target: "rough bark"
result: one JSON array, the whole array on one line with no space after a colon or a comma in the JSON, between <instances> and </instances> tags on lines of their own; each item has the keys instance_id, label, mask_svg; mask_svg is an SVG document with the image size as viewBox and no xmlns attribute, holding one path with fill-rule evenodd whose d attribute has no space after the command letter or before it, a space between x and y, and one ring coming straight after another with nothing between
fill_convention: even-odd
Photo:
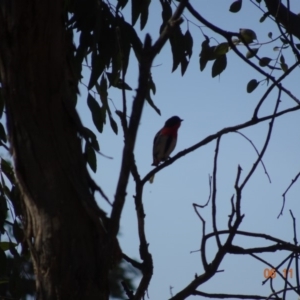
<instances>
[{"instance_id":1,"label":"rough bark","mask_svg":"<svg viewBox=\"0 0 300 300\"><path fill-rule=\"evenodd\" d=\"M81 148L81 143L74 119L76 112L70 101L76 91L70 82L71 70L68 61L68 51L71 42L68 38L64 23L63 1L57 0L33 1L9 0L0 2L0 73L3 92L6 104L8 130L17 179L23 194L25 210L25 230L35 268L37 293L36 299L108 299L107 277L110 259L106 255L108 250L105 231L99 217L100 211L97 207L89 186L88 176Z\"/></svg>"}]
</instances>

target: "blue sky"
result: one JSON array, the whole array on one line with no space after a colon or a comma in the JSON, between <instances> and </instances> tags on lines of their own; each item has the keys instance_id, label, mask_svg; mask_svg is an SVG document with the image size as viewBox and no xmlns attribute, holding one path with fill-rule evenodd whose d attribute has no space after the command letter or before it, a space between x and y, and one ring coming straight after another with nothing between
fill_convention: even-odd
<instances>
[{"instance_id":1,"label":"blue sky","mask_svg":"<svg viewBox=\"0 0 300 300\"><path fill-rule=\"evenodd\" d=\"M180 116L184 121L180 127L177 145L173 155L223 128L245 122L251 118L253 110L267 88L267 84L262 84L251 94L246 93L246 84L252 79L263 80L262 76L242 61L231 51L227 54L228 62L226 70L219 77L211 78L211 61L201 73L199 67L199 54L203 40L203 35L197 26L185 20L181 27L184 33L188 27L194 39L193 55L184 78L178 70L171 74L172 62L170 47L168 43L154 61L152 74L157 90L153 100L163 113L160 117L149 105L145 105L136 143L135 152L137 166L142 177L152 170L152 145L154 136L168 118L174 115ZM215 141L180 159L173 164L156 174L154 184L145 184L143 200L146 216L146 234L154 261L154 274L148 290L150 299L169 299L171 285L175 294L187 285L194 277L196 272L199 276L203 271L199 252L189 253L199 249L202 233L202 225L193 210L192 203L204 204L209 194L208 176L212 173ZM263 159L272 183L270 184L260 164L244 190L242 202L242 211L245 217L239 229L269 234L293 243L292 220L289 213L291 208L295 216L299 216L300 208L297 204L300 190L300 183L296 183L288 194L284 215L277 219L282 203L282 194L300 169L298 154L300 149L299 134L300 117L298 111L279 118L275 121L274 129L269 146ZM243 168L242 179L246 176L257 156L252 146L240 135L232 133L224 136L221 140L217 179L218 183L217 212L219 229L227 229L228 216L231 208L230 199L234 192L234 184L238 164ZM269 284L262 286L264 265L250 257L228 255L219 268L225 271L218 274L203 286L199 287L200 291L219 293L270 294ZM279 35L276 26L269 20L259 23L262 12L249 1L243 1L243 8L237 15L227 11L232 1L201 0L191 2L204 18L225 30L238 32L241 27L255 30L259 43L269 43L268 32L273 32L273 36ZM113 200L119 173L123 144L123 136L118 117L113 115L119 126L119 134L115 135L107 123L102 134L98 134L101 152L114 158L110 159L98 155L98 172L94 176L111 200ZM131 178L127 191L126 203L122 216L120 241L123 251L128 255L139 260L139 242L137 232L137 223L134 204L134 183ZM149 21L146 27L139 35L142 39L148 31L154 40L158 37L161 22L160 7L159 1L152 1L150 6ZM241 131L250 138L259 150L263 145L269 121ZM80 86L81 96L78 102L78 110L85 125L95 130L86 102L87 91L85 87ZM126 81L133 89L137 89L138 67L135 59L132 55L126 77ZM284 81L284 86L294 94L299 96L299 69ZM277 97L277 92L272 92L261 109L259 116L271 114ZM235 244L245 247L264 246L267 242L236 237ZM271 49L281 44L276 42L262 46L257 54L274 58L278 54ZM109 97L116 108L121 109L122 96L121 91L111 88L109 92ZM276 266L288 253L274 253L261 256ZM207 222L207 232L211 232L211 207L208 206L200 212ZM283 94L281 98L280 110L295 105L293 101ZM208 242L207 255L210 260L214 257L216 249L215 241ZM202 31L209 37L215 37L218 43L225 41L207 28L202 27ZM284 50L285 60L289 66L296 60L289 50ZM300 10L300 1L290 0L291 8L297 14ZM135 91L127 93L128 106L130 110ZM199 26L199 22L186 11L183 16ZM99 205L109 213L109 208L104 201L99 198ZM280 278L274 278L275 287L284 287ZM130 3L123 13L130 22ZM244 46L239 46L243 53L247 52ZM86 72L84 81L88 83L88 72ZM290 281L295 284L295 275ZM296 299L296 294L291 295L291 299ZM215 40L211 40L211 45L216 44ZM282 75L280 70L275 76Z\"/></svg>"}]
</instances>

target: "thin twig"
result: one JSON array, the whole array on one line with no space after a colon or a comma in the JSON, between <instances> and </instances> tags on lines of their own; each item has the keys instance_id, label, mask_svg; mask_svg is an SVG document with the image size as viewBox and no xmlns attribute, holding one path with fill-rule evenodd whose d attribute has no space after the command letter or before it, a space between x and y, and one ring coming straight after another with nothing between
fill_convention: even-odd
<instances>
[{"instance_id":1,"label":"thin twig","mask_svg":"<svg viewBox=\"0 0 300 300\"><path fill-rule=\"evenodd\" d=\"M286 293L288 284L289 285L291 286L290 282L289 284L288 276L289 272L288 272L290 268L294 258L294 255L292 255L289 260L286 270L284 282L284 288L283 295L283 299L286 299Z\"/></svg>"},{"instance_id":2,"label":"thin twig","mask_svg":"<svg viewBox=\"0 0 300 300\"><path fill-rule=\"evenodd\" d=\"M298 179L300 175L300 172L299 172L292 181L290 185L287 188L282 195L283 199L283 202L281 210L278 216L276 217L279 218L282 214L283 216L283 212L285 205L286 199L286 195L289 190Z\"/></svg>"},{"instance_id":3,"label":"thin twig","mask_svg":"<svg viewBox=\"0 0 300 300\"><path fill-rule=\"evenodd\" d=\"M217 213L216 201L217 193L217 160L218 158L220 141L221 137L220 137L218 138L217 138L215 151L214 162L213 172L212 181L212 218L213 230L214 232L218 232L217 227L216 217ZM219 236L220 235L215 235L218 248L221 248L221 242Z\"/></svg>"},{"instance_id":4,"label":"thin twig","mask_svg":"<svg viewBox=\"0 0 300 300\"><path fill-rule=\"evenodd\" d=\"M273 125L275 121L275 116L277 112L279 106L281 93L281 89L279 89L278 96L274 110L273 116L269 124L269 128L265 142L263 147L257 159L253 165L251 169L241 185L240 186L241 190L244 187L254 172L256 170L257 166L261 160L268 146L271 136L273 128Z\"/></svg>"},{"instance_id":5,"label":"thin twig","mask_svg":"<svg viewBox=\"0 0 300 300\"><path fill-rule=\"evenodd\" d=\"M128 262L134 267L140 270L142 270L142 263L138 262L135 260L131 258L124 253L122 253L122 258Z\"/></svg>"},{"instance_id":6,"label":"thin twig","mask_svg":"<svg viewBox=\"0 0 300 300\"><path fill-rule=\"evenodd\" d=\"M292 212L292 210L288 210L290 211L291 218L292 216L293 223L294 239L293 238L295 246L297 246L298 242L297 241L296 224L296 220Z\"/></svg>"},{"instance_id":7,"label":"thin twig","mask_svg":"<svg viewBox=\"0 0 300 300\"><path fill-rule=\"evenodd\" d=\"M232 224L233 218L235 214L236 211L234 203L234 196L233 194L230 200L231 204L231 214L229 215L228 222L228 229L230 230L232 228Z\"/></svg>"},{"instance_id":8,"label":"thin twig","mask_svg":"<svg viewBox=\"0 0 300 300\"><path fill-rule=\"evenodd\" d=\"M218 299L249 299L262 300L266 299L266 296L252 295L234 294L215 293L207 293L196 290L197 291L194 291L192 295L196 295L205 297L209 298ZM272 299L279 299L275 297L273 298L269 298Z\"/></svg>"},{"instance_id":9,"label":"thin twig","mask_svg":"<svg viewBox=\"0 0 300 300\"><path fill-rule=\"evenodd\" d=\"M279 272L279 268L293 255L291 254L286 258L276 267L275 267L271 264L265 260L254 254L250 254L251 256L267 265L268 266L272 269L275 270L276 274L280 274L278 275L284 280L285 280L284 276ZM269 280L272 281L272 277L270 277L268 278L262 282L262 286L263 285ZM288 282L288 284L291 288L293 286Z\"/></svg>"},{"instance_id":10,"label":"thin twig","mask_svg":"<svg viewBox=\"0 0 300 300\"><path fill-rule=\"evenodd\" d=\"M200 248L201 256L202 263L205 271L207 271L208 267L208 265L206 257L205 247L205 243L204 239L206 230L205 231L205 226L206 222L205 221L200 214L197 209L198 205L194 203L193 202L193 206L196 213L200 219L202 223L202 236Z\"/></svg>"},{"instance_id":11,"label":"thin twig","mask_svg":"<svg viewBox=\"0 0 300 300\"><path fill-rule=\"evenodd\" d=\"M125 281L121 281L121 283L123 287L128 298L128 300L132 300L134 299L134 295L133 291L129 289Z\"/></svg>"},{"instance_id":12,"label":"thin twig","mask_svg":"<svg viewBox=\"0 0 300 300\"><path fill-rule=\"evenodd\" d=\"M275 291L272 293L266 298L265 299L265 300L278 299L279 299L279 300L283 298L278 298L277 294L279 294L283 292L285 290L283 289L278 291L275 292ZM293 290L294 290L294 292L296 287L292 287L290 288L285 289L288 290ZM272 298L272 296L277 296L276 298Z\"/></svg>"},{"instance_id":13,"label":"thin twig","mask_svg":"<svg viewBox=\"0 0 300 300\"><path fill-rule=\"evenodd\" d=\"M253 68L258 72L263 75L276 85L278 88L279 86L279 82L277 82L274 78L264 71L250 60L248 59L241 53L233 42L232 39L234 37L240 38L240 37L239 33L226 31L214 25L201 16L193 7L189 2L186 7L189 12L199 21L205 25L213 31L219 34L224 37L227 41L232 50L247 64L251 66ZM300 104L300 100L287 90L283 87L281 87L282 91L283 91L293 99L298 105ZM246 44L245 44L248 49L250 47ZM290 68L287 72L291 72Z\"/></svg>"},{"instance_id":14,"label":"thin twig","mask_svg":"<svg viewBox=\"0 0 300 300\"><path fill-rule=\"evenodd\" d=\"M300 293L300 288L299 271L299 259L298 261L299 255L300 252L295 251L297 252L293 253L295 254L295 266L296 280L298 293ZM293 222L293 224L294 238L293 238L295 246L299 245L298 244L297 238L296 225L296 219L293 214L291 209L290 212Z\"/></svg>"},{"instance_id":15,"label":"thin twig","mask_svg":"<svg viewBox=\"0 0 300 300\"><path fill-rule=\"evenodd\" d=\"M127 114L127 104L125 86L125 73L124 58L124 54L121 47L122 43L120 34L120 30L118 26L116 29L116 30L118 45L119 51L121 55L121 60L122 78L122 98L123 110L121 115L118 116L123 119L121 121L123 127L124 135L126 135L128 127L126 116Z\"/></svg>"},{"instance_id":16,"label":"thin twig","mask_svg":"<svg viewBox=\"0 0 300 300\"><path fill-rule=\"evenodd\" d=\"M259 152L254 144L247 136L242 133L238 131L235 132L239 134L242 136L247 140L250 142L257 154L258 156L259 154ZM266 175L270 183L271 183L271 179L269 175L263 162L263 160L261 160L261 163L265 172Z\"/></svg>"},{"instance_id":17,"label":"thin twig","mask_svg":"<svg viewBox=\"0 0 300 300\"><path fill-rule=\"evenodd\" d=\"M201 208L204 208L208 205L211 198L212 190L212 176L209 175L209 195L207 201L204 205L196 204L192 204L194 205Z\"/></svg>"},{"instance_id":18,"label":"thin twig","mask_svg":"<svg viewBox=\"0 0 300 300\"><path fill-rule=\"evenodd\" d=\"M285 247L286 248L281 248L289 251L298 251L300 250L300 246L296 246L290 243L286 242L285 241L266 234L260 233L250 232L238 230L238 231L235 233L239 235L246 236L260 238L277 243L280 245L284 245L282 247L285 245ZM220 230L217 234L221 235L230 233L230 230ZM214 232L207 234L204 239L208 239L214 236L216 234Z\"/></svg>"},{"instance_id":19,"label":"thin twig","mask_svg":"<svg viewBox=\"0 0 300 300\"><path fill-rule=\"evenodd\" d=\"M239 182L241 174L242 169L239 164L238 167L236 179L234 187L235 187L236 193L236 199L235 210L232 210L231 216L232 220L235 212L238 218L239 216L240 218L241 212L240 206L241 200L241 195L242 189L239 185Z\"/></svg>"}]
</instances>

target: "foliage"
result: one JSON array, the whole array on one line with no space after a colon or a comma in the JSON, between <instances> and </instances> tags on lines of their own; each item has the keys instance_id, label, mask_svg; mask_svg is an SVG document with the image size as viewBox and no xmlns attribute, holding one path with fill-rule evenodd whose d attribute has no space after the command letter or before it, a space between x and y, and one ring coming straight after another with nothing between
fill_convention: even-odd
<instances>
[{"instance_id":1,"label":"foliage","mask_svg":"<svg viewBox=\"0 0 300 300\"><path fill-rule=\"evenodd\" d=\"M265 82L270 85L265 94L258 103L251 119L242 124L223 129L178 154L152 171L141 179L134 161L133 147L134 142L129 146L125 144L129 154L124 159L130 160L129 164L121 170L121 174L132 175L135 181L137 193L135 199L139 229L141 263L128 258L124 258L143 274L138 288L139 296L143 297L152 276L153 263L144 231L144 215L142 199L143 187L150 177L183 156L211 142L216 141L214 168L210 184L211 192L212 218L216 223L215 205L216 175L219 146L222 136L270 119L270 128L263 147L258 153L258 157L245 180L241 182L239 169L236 176L235 194L232 199L232 210L229 217L228 228L222 232L214 224L212 233L205 233L205 223L199 211L200 206L194 205L195 211L203 225L203 238L201 248L204 271L203 276L195 276L192 286L188 286L171 299L183 299L191 295L212 296L195 290L216 273L219 265L226 254L230 253L249 254L258 249L240 249L233 246L232 241L235 236L243 235L239 228L244 216L240 209L242 191L262 159L268 145L274 121L280 115L299 109L299 99L282 85L282 80L299 66L300 56L299 52L300 44L295 43L293 36L299 38L297 30L292 25L286 26L285 21L274 15L273 4L266 0L267 10L263 12L260 22L270 19L278 25L279 31L275 39L269 32L270 43L274 50L268 57L259 55L265 45L258 42L257 34L251 28L243 28L231 33L217 27L201 16L188 1L180 1L186 10L198 23L207 27L212 37L202 29L203 39L199 56L200 71L204 71L211 61L211 77L221 76L230 62L229 53L235 53L245 63L257 71L257 78L248 79L245 89L249 94L260 87L260 83ZM143 70L150 71L151 63L163 46L166 39L170 43L173 63L171 71L175 72L179 67L182 75L186 73L194 48L194 40L189 29L184 31L180 25L182 11L174 19L174 15L178 12L177 4L167 0L160 0L162 17L160 29L160 37L153 45L149 36L142 42L139 36L138 21L140 30L144 29L148 22L150 0L132 0L130 4L127 0L120 0L114 5L108 1L84 0L65 1L66 30L72 38L74 34L80 38L72 50L72 66L76 85L81 81L83 68L90 68L89 84L85 87L89 90L86 102L98 133L102 133L108 120L115 134L123 130L126 144L129 135L135 138L140 116L127 124L127 104L125 91L133 89L126 83L127 68L133 56L140 66L140 82L136 98L144 98L159 115L160 111L150 96L156 93L156 86L150 73L142 74ZM33 295L33 272L28 253L24 229L25 217L22 213L22 204L21 195L12 166L8 159L1 158L0 206L0 233L6 239L0 242L0 295L23 299L27 293ZM131 281L138 272L130 272L123 262L111 272L113 284L124 280L125 292L116 286L112 289L112 296L124 299L124 292L131 299L136 299L128 292L135 289ZM84 141L83 152L87 163L93 172L97 172L97 155L100 150L97 134L84 126L84 132L80 133ZM272 249L261 247L261 252L269 252L284 249L290 252L291 256L299 251L299 246L257 233L256 238L265 238L273 242ZM121 89L123 94L122 111L116 111L116 115L120 118L122 129L118 127L109 98L109 88ZM274 113L258 118L260 108L270 92L275 89L279 92L274 107ZM205 243L211 237L215 237L218 248L215 259L208 264L205 252ZM287 93L296 103L295 107L282 111L277 110L281 93ZM0 122L0 143L4 151L8 151L7 135L4 126ZM237 0L230 5L229 12L239 14L242 10L242 0ZM122 11L131 4L131 21L126 20ZM3 115L5 104L0 92L0 116L4 119ZM286 56L295 56L295 63L289 66L286 60ZM227 238L223 245L218 236L226 232ZM125 198L120 200L115 199L116 203L124 204ZM256 5L260 7L260 1L256 1ZM216 36L222 40L218 43ZM245 54L239 49L244 49Z\"/></svg>"}]
</instances>

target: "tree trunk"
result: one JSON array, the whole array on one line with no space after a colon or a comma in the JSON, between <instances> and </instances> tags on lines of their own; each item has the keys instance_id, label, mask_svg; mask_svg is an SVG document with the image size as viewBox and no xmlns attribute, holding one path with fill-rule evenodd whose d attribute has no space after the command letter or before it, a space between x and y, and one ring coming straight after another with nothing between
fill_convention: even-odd
<instances>
[{"instance_id":1,"label":"tree trunk","mask_svg":"<svg viewBox=\"0 0 300 300\"><path fill-rule=\"evenodd\" d=\"M39 1L5 0L0 2L0 72L2 88L6 106L8 131L17 179L24 198L24 207L25 231L35 268L37 295L35 299L108 299L109 295L107 281L109 265L108 261L106 236L95 201L89 187L89 179L81 147L81 143L73 116L77 116L71 101L76 94L76 90L70 81L72 74L69 62L68 53L72 43L65 28L64 21L66 14L63 10L64 1L56 0Z\"/></svg>"}]
</instances>

